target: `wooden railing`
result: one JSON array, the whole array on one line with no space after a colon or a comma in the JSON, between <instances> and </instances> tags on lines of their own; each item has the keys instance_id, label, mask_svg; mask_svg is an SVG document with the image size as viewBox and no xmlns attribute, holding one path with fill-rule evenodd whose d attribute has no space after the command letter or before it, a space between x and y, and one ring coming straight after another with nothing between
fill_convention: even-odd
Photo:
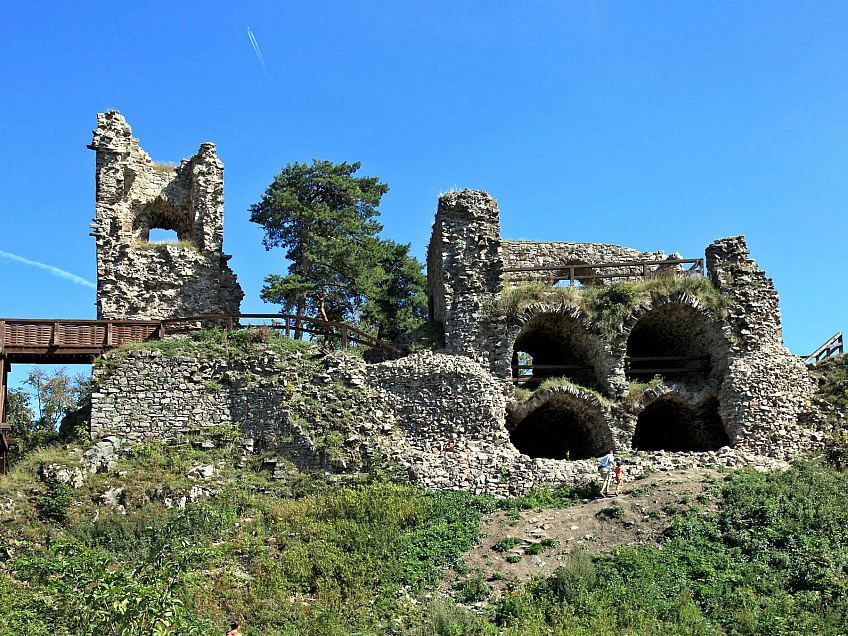
<instances>
[{"instance_id":1,"label":"wooden railing","mask_svg":"<svg viewBox=\"0 0 848 636\"><path fill-rule=\"evenodd\" d=\"M163 337L163 324L158 321L74 320L18 319L0 319L0 355L11 356L19 354L42 355L85 355L91 353L96 355L105 350L126 344L142 342Z\"/></svg>"},{"instance_id":2,"label":"wooden railing","mask_svg":"<svg viewBox=\"0 0 848 636\"><path fill-rule=\"evenodd\" d=\"M704 374L709 372L709 356L659 356L655 357L624 357L625 371L626 376L696 373L694 374ZM516 383L542 381L550 377L568 376L570 371L581 371L595 369L590 365L517 365L513 364L511 382ZM541 375L533 375L536 370L542 371ZM645 369L640 365L651 363ZM530 375L523 374L524 371L531 371ZM633 363L637 363L637 368L633 368ZM694 365L685 363L695 363Z\"/></svg>"},{"instance_id":3,"label":"wooden railing","mask_svg":"<svg viewBox=\"0 0 848 636\"><path fill-rule=\"evenodd\" d=\"M283 332L289 338L304 333L339 340L343 348L347 349L352 344L358 344L383 350L394 355L403 355L402 351L356 327L342 322L324 320L295 315L279 314L238 314L236 315L206 315L162 321L165 336L189 332L202 327L219 326L229 329L235 329L256 326L242 321L257 320L270 321L262 325Z\"/></svg>"},{"instance_id":4,"label":"wooden railing","mask_svg":"<svg viewBox=\"0 0 848 636\"><path fill-rule=\"evenodd\" d=\"M400 350L352 325L300 316L276 314L235 314L231 315L205 315L157 321L145 320L89 320L0 319L0 356L11 358L22 356L48 356L55 355L74 356L99 355L109 349L128 344L156 340L210 326L222 326L229 329L237 329L252 326L241 321L260 319L270 321L268 327L286 332L287 337L302 333L340 340L342 347L346 348L351 344L359 344L384 350L395 355L403 355Z\"/></svg>"},{"instance_id":5,"label":"wooden railing","mask_svg":"<svg viewBox=\"0 0 848 636\"><path fill-rule=\"evenodd\" d=\"M705 276L704 259L697 259L672 259L657 261L635 261L604 263L578 263L563 265L552 265L504 268L504 274L522 273L529 274L539 274L519 278L509 277L509 282L515 283L520 282L546 281L552 284L568 280L571 287L576 282L585 285L586 281L620 278L629 279L646 279L665 274L672 274L682 276ZM676 268L676 266L690 264L689 268Z\"/></svg>"},{"instance_id":6,"label":"wooden railing","mask_svg":"<svg viewBox=\"0 0 848 636\"><path fill-rule=\"evenodd\" d=\"M813 353L808 356L801 356L805 364L809 366L813 366L820 361L833 355L844 353L843 344L843 334L840 332L833 336Z\"/></svg>"}]
</instances>

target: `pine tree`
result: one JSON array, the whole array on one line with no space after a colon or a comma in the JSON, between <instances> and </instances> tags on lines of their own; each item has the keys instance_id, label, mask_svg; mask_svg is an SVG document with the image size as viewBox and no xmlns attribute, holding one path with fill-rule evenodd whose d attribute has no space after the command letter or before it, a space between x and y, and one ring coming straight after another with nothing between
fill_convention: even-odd
<instances>
[{"instance_id":1,"label":"pine tree","mask_svg":"<svg viewBox=\"0 0 848 636\"><path fill-rule=\"evenodd\" d=\"M382 227L375 219L379 216L378 206L388 187L375 177L355 177L361 163L340 163L314 160L312 165L296 163L287 165L266 190L260 202L250 206L251 220L265 227L264 246L268 249L283 247L290 262L287 274L269 274L260 295L264 301L281 304L283 313L320 317L325 320L351 320L382 334L392 334L423 314L424 280L420 263L408 254L409 247L378 237Z\"/></svg>"}]
</instances>

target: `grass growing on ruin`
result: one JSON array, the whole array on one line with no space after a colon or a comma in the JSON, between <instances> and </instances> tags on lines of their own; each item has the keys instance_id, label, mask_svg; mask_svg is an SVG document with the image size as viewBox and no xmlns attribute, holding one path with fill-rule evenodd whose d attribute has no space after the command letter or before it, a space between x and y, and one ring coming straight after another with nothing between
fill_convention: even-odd
<instances>
[{"instance_id":1,"label":"grass growing on ruin","mask_svg":"<svg viewBox=\"0 0 848 636\"><path fill-rule=\"evenodd\" d=\"M662 386L664 382L663 377L656 376L647 382L633 381L628 382L628 393L625 402L627 407L632 408L636 406L643 398L646 391Z\"/></svg>"},{"instance_id":2,"label":"grass growing on ruin","mask_svg":"<svg viewBox=\"0 0 848 636\"><path fill-rule=\"evenodd\" d=\"M539 384L534 390L518 387L514 389L515 402L523 402L538 394L550 389L558 387L570 387L577 391L588 393L596 397L605 406L610 406L613 402L606 397L596 388L584 386L564 377L556 377L546 379Z\"/></svg>"},{"instance_id":3,"label":"grass growing on ruin","mask_svg":"<svg viewBox=\"0 0 848 636\"><path fill-rule=\"evenodd\" d=\"M494 302L490 309L492 317L503 318L516 323L525 309L536 302L555 306L559 305L576 307L582 310L605 336L612 337L628 315L641 307L645 307L655 298L684 293L694 297L707 309L722 317L726 312L726 298L704 277L681 277L670 273L642 281L627 281L604 287L553 287L543 282L533 282L506 286L499 299Z\"/></svg>"},{"instance_id":4,"label":"grass growing on ruin","mask_svg":"<svg viewBox=\"0 0 848 636\"><path fill-rule=\"evenodd\" d=\"M818 395L832 404L842 406L848 406L848 354L842 354L827 358L811 368L810 372L818 383Z\"/></svg>"},{"instance_id":5,"label":"grass growing on ruin","mask_svg":"<svg viewBox=\"0 0 848 636\"><path fill-rule=\"evenodd\" d=\"M154 162L153 166L155 173L167 174L171 174L175 173L178 166L172 162Z\"/></svg>"},{"instance_id":6,"label":"grass growing on ruin","mask_svg":"<svg viewBox=\"0 0 848 636\"><path fill-rule=\"evenodd\" d=\"M828 414L827 422L829 426L829 437L826 448L829 459L841 468L848 468L848 425L841 415L848 411L848 354L840 354L823 360L809 370L818 384L816 397L835 407L836 411Z\"/></svg>"},{"instance_id":7,"label":"grass growing on ruin","mask_svg":"<svg viewBox=\"0 0 848 636\"><path fill-rule=\"evenodd\" d=\"M137 250L154 251L160 251L168 247L174 247L185 250L191 250L199 252L198 246L195 241L191 240L165 241L153 242L141 240L137 240L132 242L132 247Z\"/></svg>"},{"instance_id":8,"label":"grass growing on ruin","mask_svg":"<svg viewBox=\"0 0 848 636\"><path fill-rule=\"evenodd\" d=\"M232 359L275 351L282 354L300 353L305 354L317 352L316 345L310 342L287 338L283 333L266 326L230 330L221 328L193 330L188 338L175 338L128 344L116 349L97 360L96 364L111 367L124 360L131 351L158 351L169 357L184 355L192 356L203 355Z\"/></svg>"}]
</instances>

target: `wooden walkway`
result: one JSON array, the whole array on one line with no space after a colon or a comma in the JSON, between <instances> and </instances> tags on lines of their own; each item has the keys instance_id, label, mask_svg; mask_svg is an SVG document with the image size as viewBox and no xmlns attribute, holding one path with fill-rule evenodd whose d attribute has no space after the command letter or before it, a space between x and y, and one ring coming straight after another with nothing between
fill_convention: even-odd
<instances>
[{"instance_id":1,"label":"wooden walkway","mask_svg":"<svg viewBox=\"0 0 848 636\"><path fill-rule=\"evenodd\" d=\"M400 350L352 325L300 316L280 314L234 314L230 315L207 315L158 321L146 320L56 320L34 319L0 319L0 474L6 473L6 452L15 442L6 436L10 429L7 423L6 408L8 389L8 374L13 363L69 364L92 363L94 359L110 350L124 345L164 339L170 336L189 333L203 327L219 326L228 329L237 329L254 326L248 321L263 320L267 326L285 333L289 337L305 334L339 340L345 349L354 344L382 350L394 356L404 355Z\"/></svg>"}]
</instances>

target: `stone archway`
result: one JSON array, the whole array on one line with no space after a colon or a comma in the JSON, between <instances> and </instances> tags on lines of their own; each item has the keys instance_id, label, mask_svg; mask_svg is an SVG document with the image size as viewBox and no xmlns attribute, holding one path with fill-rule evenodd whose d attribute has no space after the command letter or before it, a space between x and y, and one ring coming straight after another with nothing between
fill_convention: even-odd
<instances>
[{"instance_id":1,"label":"stone archway","mask_svg":"<svg viewBox=\"0 0 848 636\"><path fill-rule=\"evenodd\" d=\"M687 403L674 393L661 396L644 408L638 417L632 444L634 450L648 451L695 452L713 451L729 444L729 439L719 413L719 404L716 398L712 397L700 404Z\"/></svg>"},{"instance_id":2,"label":"stone archway","mask_svg":"<svg viewBox=\"0 0 848 636\"><path fill-rule=\"evenodd\" d=\"M511 414L507 422L511 442L523 454L536 458L579 460L602 456L614 448L613 436L605 413L596 397L589 393L570 390L565 387L556 387L536 397L519 412Z\"/></svg>"},{"instance_id":3,"label":"stone archway","mask_svg":"<svg viewBox=\"0 0 848 636\"><path fill-rule=\"evenodd\" d=\"M183 241L193 240L193 226L188 214L183 210L158 199L153 203L147 206L136 215L133 224L133 237L137 240L148 241L150 231L155 229L171 231L175 232L178 240Z\"/></svg>"},{"instance_id":4,"label":"stone archway","mask_svg":"<svg viewBox=\"0 0 848 636\"><path fill-rule=\"evenodd\" d=\"M658 305L636 317L627 334L626 348L627 364L626 374L630 380L646 380L656 376L673 381L691 381L708 378L712 375L714 366L722 356L724 349L722 336L712 317L696 306L682 302L668 302Z\"/></svg>"},{"instance_id":5,"label":"stone archway","mask_svg":"<svg viewBox=\"0 0 848 636\"><path fill-rule=\"evenodd\" d=\"M604 385L596 371L598 361L602 354L602 349L597 337L588 330L574 314L549 311L539 311L526 321L514 341L512 360L514 378L524 375L529 376L528 381L519 385L534 387L546 378L557 377L566 378L577 384L593 388ZM516 366L526 366L533 365L533 369L516 369Z\"/></svg>"}]
</instances>

